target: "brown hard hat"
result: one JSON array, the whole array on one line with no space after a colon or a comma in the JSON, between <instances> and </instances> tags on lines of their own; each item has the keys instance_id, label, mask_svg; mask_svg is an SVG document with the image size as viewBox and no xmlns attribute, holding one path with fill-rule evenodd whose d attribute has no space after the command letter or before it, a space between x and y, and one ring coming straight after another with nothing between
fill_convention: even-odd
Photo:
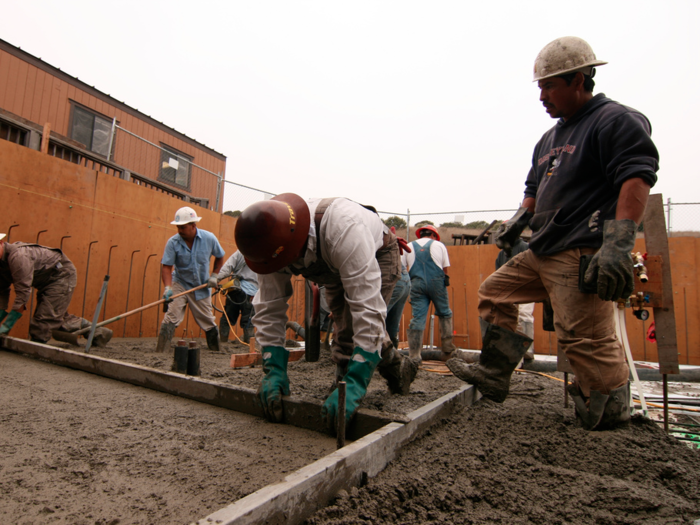
<instances>
[{"instance_id":1,"label":"brown hard hat","mask_svg":"<svg viewBox=\"0 0 700 525\"><path fill-rule=\"evenodd\" d=\"M306 202L298 195L291 193L285 193L276 196L269 200L255 203L245 209L238 218L234 234L237 246L252 271L259 274L269 274L282 269L302 256L302 250L306 243L310 226L310 213Z\"/></svg>"}]
</instances>

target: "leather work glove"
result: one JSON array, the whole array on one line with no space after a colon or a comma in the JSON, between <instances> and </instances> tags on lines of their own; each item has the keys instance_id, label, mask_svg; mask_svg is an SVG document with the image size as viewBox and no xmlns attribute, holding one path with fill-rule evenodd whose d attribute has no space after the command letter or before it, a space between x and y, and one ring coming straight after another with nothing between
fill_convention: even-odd
<instances>
[{"instance_id":1,"label":"leather work glove","mask_svg":"<svg viewBox=\"0 0 700 525\"><path fill-rule=\"evenodd\" d=\"M412 251L410 247L408 242L404 239L400 237L397 237L397 242L399 247L400 255L403 255L404 252L411 253Z\"/></svg>"},{"instance_id":2,"label":"leather work glove","mask_svg":"<svg viewBox=\"0 0 700 525\"><path fill-rule=\"evenodd\" d=\"M346 382L346 395L345 420L347 425L351 419L365 395L374 371L381 360L380 352L367 352L358 347L355 347L345 375L342 380ZM336 388L326 400L322 406L321 415L331 433L335 434L337 430L338 402L338 389Z\"/></svg>"},{"instance_id":3,"label":"leather work glove","mask_svg":"<svg viewBox=\"0 0 700 525\"><path fill-rule=\"evenodd\" d=\"M283 416L282 396L290 393L287 371L287 365L289 357L289 352L285 349L281 347L271 346L263 347L263 370L265 374L258 391L258 394L266 419L271 422L282 422Z\"/></svg>"},{"instance_id":4,"label":"leather work glove","mask_svg":"<svg viewBox=\"0 0 700 525\"><path fill-rule=\"evenodd\" d=\"M208 287L216 289L218 288L218 273L211 273L207 283Z\"/></svg>"},{"instance_id":5,"label":"leather work glove","mask_svg":"<svg viewBox=\"0 0 700 525\"><path fill-rule=\"evenodd\" d=\"M495 234L495 244L500 248L505 250L508 255L512 252L512 248L524 229L527 227L530 220L534 215L533 213L528 211L527 207L520 207L514 216L505 223L501 225Z\"/></svg>"},{"instance_id":6,"label":"leather work glove","mask_svg":"<svg viewBox=\"0 0 700 525\"><path fill-rule=\"evenodd\" d=\"M450 286L450 277L449 275L445 275L444 282L446 288Z\"/></svg>"},{"instance_id":7,"label":"leather work glove","mask_svg":"<svg viewBox=\"0 0 700 525\"><path fill-rule=\"evenodd\" d=\"M164 291L163 298L164 299L167 301L171 301L171 298L173 294L173 291L171 286L166 286Z\"/></svg>"},{"instance_id":8,"label":"leather work glove","mask_svg":"<svg viewBox=\"0 0 700 525\"><path fill-rule=\"evenodd\" d=\"M600 299L607 301L615 301L621 298L628 298L634 290L634 264L631 254L635 241L637 225L633 220L624 219L622 220L606 220L604 224L604 232L603 244L599 251L594 255L584 276L585 283L589 285L597 284L597 293Z\"/></svg>"},{"instance_id":9,"label":"leather work glove","mask_svg":"<svg viewBox=\"0 0 700 525\"><path fill-rule=\"evenodd\" d=\"M17 321L22 317L22 313L16 310L11 310L7 315L5 320L0 329L0 335L4 335L8 333Z\"/></svg>"}]
</instances>

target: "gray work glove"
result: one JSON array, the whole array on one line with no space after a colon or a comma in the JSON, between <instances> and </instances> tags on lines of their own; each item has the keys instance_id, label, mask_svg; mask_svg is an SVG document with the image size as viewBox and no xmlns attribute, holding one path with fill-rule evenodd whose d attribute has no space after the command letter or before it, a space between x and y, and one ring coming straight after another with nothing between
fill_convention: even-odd
<instances>
[{"instance_id":1,"label":"gray work glove","mask_svg":"<svg viewBox=\"0 0 700 525\"><path fill-rule=\"evenodd\" d=\"M218 273L211 273L207 283L209 288L214 288L214 289L218 288Z\"/></svg>"},{"instance_id":2,"label":"gray work glove","mask_svg":"<svg viewBox=\"0 0 700 525\"><path fill-rule=\"evenodd\" d=\"M602 246L592 259L584 277L585 283L589 285L597 284L597 295L604 301L615 301L621 298L628 298L634 290L634 264L631 254L635 242L637 225L633 220L625 219L623 220L606 220L604 224L604 238Z\"/></svg>"},{"instance_id":3,"label":"gray work glove","mask_svg":"<svg viewBox=\"0 0 700 525\"><path fill-rule=\"evenodd\" d=\"M505 250L508 255L512 252L513 247L534 214L525 207L520 207L513 217L499 227L495 234L495 244L500 248Z\"/></svg>"}]
</instances>

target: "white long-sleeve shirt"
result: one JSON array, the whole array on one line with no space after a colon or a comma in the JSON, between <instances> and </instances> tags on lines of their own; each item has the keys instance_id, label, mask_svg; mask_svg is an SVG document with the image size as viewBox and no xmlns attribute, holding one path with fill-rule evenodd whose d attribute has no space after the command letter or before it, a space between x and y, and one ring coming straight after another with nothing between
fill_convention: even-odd
<instances>
[{"instance_id":1,"label":"white long-sleeve shirt","mask_svg":"<svg viewBox=\"0 0 700 525\"><path fill-rule=\"evenodd\" d=\"M354 346L370 352L378 352L384 337L386 310L386 305L381 295L381 274L375 253L383 246L385 227L378 215L347 199L338 198L328 207L321 221L321 248L323 259L333 273L340 277L352 318ZM257 330L257 339L262 346L284 346L285 341L288 301L293 292L291 282L292 273L287 267L278 272L259 276L259 291L253 302L256 313L253 320ZM315 210L322 199L312 199L307 202L311 217L311 223L304 257L293 264L309 268L317 259L318 234L314 222Z\"/></svg>"},{"instance_id":2,"label":"white long-sleeve shirt","mask_svg":"<svg viewBox=\"0 0 700 525\"><path fill-rule=\"evenodd\" d=\"M258 287L258 275L251 270L247 265L243 256L240 251L236 251L223 265L219 273L220 280L230 276L239 276L241 283L241 288L248 296L253 296L257 293Z\"/></svg>"}]
</instances>

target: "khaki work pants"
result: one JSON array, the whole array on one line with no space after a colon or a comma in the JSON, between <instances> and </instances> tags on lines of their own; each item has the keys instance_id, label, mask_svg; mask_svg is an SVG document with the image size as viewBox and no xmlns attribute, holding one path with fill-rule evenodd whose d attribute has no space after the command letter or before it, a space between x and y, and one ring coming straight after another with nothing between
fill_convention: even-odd
<instances>
[{"instance_id":1,"label":"khaki work pants","mask_svg":"<svg viewBox=\"0 0 700 525\"><path fill-rule=\"evenodd\" d=\"M352 317L350 309L345 298L345 293L342 283L325 284L326 299L335 325L331 353L332 360L337 363L348 362L354 349L353 338ZM386 234L391 236L385 242L385 246L377 252L376 257L379 264L381 275L381 294L385 304L389 304L394 288L401 274L401 265L398 244L396 238L393 234ZM385 327L381 351L382 361L379 366L387 364L395 359L394 352L387 351L393 347Z\"/></svg>"},{"instance_id":2,"label":"khaki work pants","mask_svg":"<svg viewBox=\"0 0 700 525\"><path fill-rule=\"evenodd\" d=\"M168 310L163 319L163 323L171 323L177 326L183 321L185 314L185 309L188 304L190 310L198 326L205 332L217 326L212 310L211 296L205 298L198 301L194 296L194 292L192 292L174 299L169 305ZM187 290L178 282L172 282L173 295L179 294Z\"/></svg>"},{"instance_id":3,"label":"khaki work pants","mask_svg":"<svg viewBox=\"0 0 700 525\"><path fill-rule=\"evenodd\" d=\"M550 298L554 313L554 327L559 343L566 354L575 373L577 381L584 395L589 397L591 389L606 394L628 382L629 368L626 362L623 348L615 333L614 313L615 303L599 299L597 295L581 293L578 289L579 261L581 255L595 253L596 249L570 249L551 256L537 256L529 250L517 255L484 281L479 290L479 313L483 320L512 331L516 330L518 318L518 304L543 301Z\"/></svg>"},{"instance_id":4,"label":"khaki work pants","mask_svg":"<svg viewBox=\"0 0 700 525\"><path fill-rule=\"evenodd\" d=\"M50 340L52 331L59 330L70 332L80 329L84 324L82 319L72 314L67 313L77 281L77 273L73 264L64 257L60 268L54 272L49 283L37 289L37 303L30 321L29 332L30 339L34 341L46 342Z\"/></svg>"}]
</instances>

